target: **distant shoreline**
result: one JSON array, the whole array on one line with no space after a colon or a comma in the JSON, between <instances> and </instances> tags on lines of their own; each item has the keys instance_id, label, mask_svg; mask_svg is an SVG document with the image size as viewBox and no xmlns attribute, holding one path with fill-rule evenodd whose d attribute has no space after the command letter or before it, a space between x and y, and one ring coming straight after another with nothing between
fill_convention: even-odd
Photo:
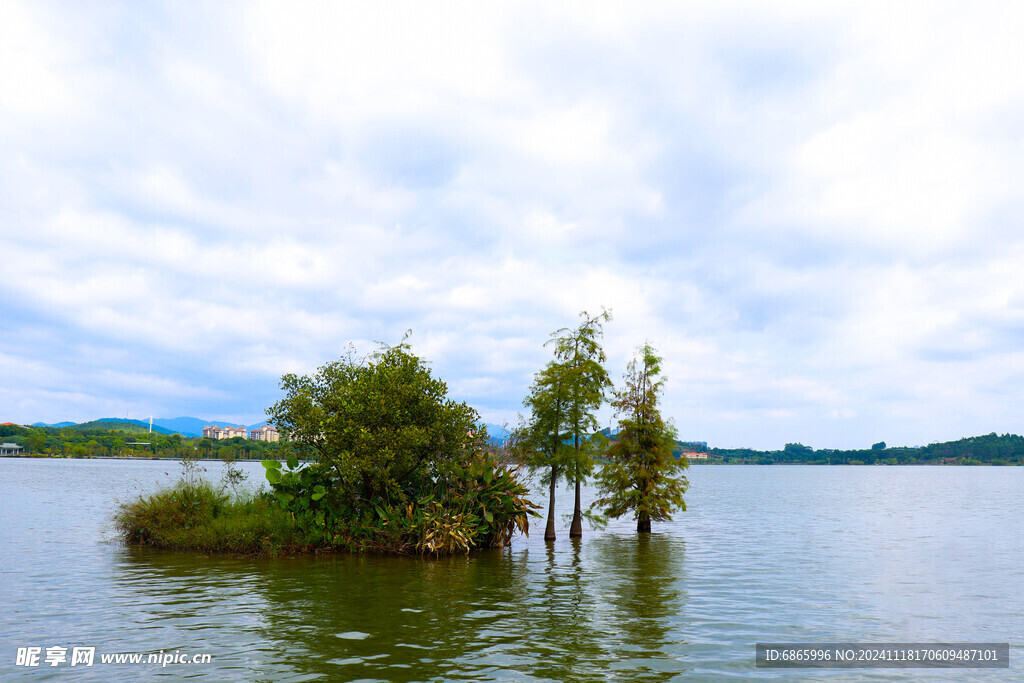
<instances>
[{"instance_id":1,"label":"distant shoreline","mask_svg":"<svg viewBox=\"0 0 1024 683\"><path fill-rule=\"evenodd\" d=\"M57 454L38 454L36 455L4 455L0 458L9 459L43 460L48 459L99 460L112 460L127 461L131 460L144 461L154 461L181 462L181 458L172 456L163 457L155 455L146 457L134 456L80 456ZM223 459L215 457L206 458L198 457L193 460L207 462L225 462ZM261 459L238 458L227 462L249 462L260 463Z\"/></svg>"},{"instance_id":2,"label":"distant shoreline","mask_svg":"<svg viewBox=\"0 0 1024 683\"><path fill-rule=\"evenodd\" d=\"M882 462L853 464L849 463L812 463L790 462L757 463L743 462L727 462L699 459L690 460L690 466L796 466L819 467L975 467L979 466L996 467L1008 467L1021 466L1022 463L1013 462L1001 463L982 462L972 463L953 463L931 462L893 464ZM143 457L135 456L88 456L48 455L2 455L1 459L43 460L47 459L76 460L156 461L175 463L181 462L181 458L170 456L166 457L156 456ZM240 458L228 461L233 463L246 462L260 463L261 459ZM222 459L215 457L206 458L198 457L194 461L209 462L226 462Z\"/></svg>"}]
</instances>

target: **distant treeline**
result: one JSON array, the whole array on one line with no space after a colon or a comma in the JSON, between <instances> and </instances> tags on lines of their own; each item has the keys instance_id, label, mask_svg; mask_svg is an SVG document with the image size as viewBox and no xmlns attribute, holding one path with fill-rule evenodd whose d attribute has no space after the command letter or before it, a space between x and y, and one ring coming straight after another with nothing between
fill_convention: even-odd
<instances>
[{"instance_id":1,"label":"distant treeline","mask_svg":"<svg viewBox=\"0 0 1024 683\"><path fill-rule=\"evenodd\" d=\"M180 458L184 456L218 459L245 459L284 458L290 444L253 441L238 437L222 440L150 432L145 428L122 423L88 423L71 427L24 427L16 425L0 425L0 439L25 447L24 455L53 455L71 457L147 457ZM691 464L751 464L894 465L927 464L984 465L1024 465L1024 436L991 434L919 447L887 447L884 442L875 443L872 448L860 450L815 449L798 443L786 444L782 450L773 451L709 448L707 460L691 458ZM679 442L675 454L699 449L705 444ZM115 429L101 428L103 424L116 425Z\"/></svg>"},{"instance_id":2,"label":"distant treeline","mask_svg":"<svg viewBox=\"0 0 1024 683\"><path fill-rule=\"evenodd\" d=\"M87 423L70 427L24 427L16 425L0 425L0 437L6 442L16 443L25 449L24 455L79 457L154 457L170 458L195 457L236 460L243 459L261 460L265 458L285 457L282 453L287 448L286 444L252 441L238 437L221 440L148 432L147 428L124 423L105 423L116 428L103 428L104 423Z\"/></svg>"},{"instance_id":3,"label":"distant treeline","mask_svg":"<svg viewBox=\"0 0 1024 683\"><path fill-rule=\"evenodd\" d=\"M864 465L884 464L893 465L926 464L984 465L1024 465L1024 437L1010 434L999 435L993 433L983 436L969 437L951 442L937 443L919 447L887 447L884 442L875 443L870 449L858 450L816 449L797 443L786 444L782 451L761 451L750 449L708 449L708 460L690 460L694 464L797 464Z\"/></svg>"}]
</instances>

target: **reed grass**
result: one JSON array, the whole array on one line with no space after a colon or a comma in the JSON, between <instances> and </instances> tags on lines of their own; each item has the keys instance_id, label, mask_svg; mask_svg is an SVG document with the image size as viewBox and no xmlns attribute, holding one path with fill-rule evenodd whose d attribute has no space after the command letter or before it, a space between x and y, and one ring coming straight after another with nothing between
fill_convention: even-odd
<instances>
[{"instance_id":1,"label":"reed grass","mask_svg":"<svg viewBox=\"0 0 1024 683\"><path fill-rule=\"evenodd\" d=\"M228 553L252 555L276 555L310 551L310 547L289 513L262 493L243 492L231 493L206 481L187 481L183 479L174 486L120 505L114 517L115 526L126 544L156 548L211 553Z\"/></svg>"}]
</instances>

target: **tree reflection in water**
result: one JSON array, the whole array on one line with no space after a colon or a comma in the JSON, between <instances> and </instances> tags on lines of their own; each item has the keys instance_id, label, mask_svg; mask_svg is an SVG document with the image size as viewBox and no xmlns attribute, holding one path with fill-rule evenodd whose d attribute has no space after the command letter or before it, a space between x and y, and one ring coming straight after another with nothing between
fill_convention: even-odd
<instances>
[{"instance_id":1,"label":"tree reflection in water","mask_svg":"<svg viewBox=\"0 0 1024 683\"><path fill-rule=\"evenodd\" d=\"M684 671L680 622L685 599L682 589L683 543L669 536L598 533L584 539L436 559L350 555L266 559L218 558L139 551L127 552L121 567L126 583L145 592L151 615L174 620L166 642L212 647L219 675L245 677L410 680L492 679L552 680L665 680Z\"/></svg>"},{"instance_id":2,"label":"tree reflection in water","mask_svg":"<svg viewBox=\"0 0 1024 683\"><path fill-rule=\"evenodd\" d=\"M612 671L632 679L666 680L685 671L685 593L683 589L685 544L682 540L667 534L603 535L593 541L595 553L594 565L604 567L608 573L600 583L601 599L607 606L602 623L608 643L612 645L615 662Z\"/></svg>"}]
</instances>

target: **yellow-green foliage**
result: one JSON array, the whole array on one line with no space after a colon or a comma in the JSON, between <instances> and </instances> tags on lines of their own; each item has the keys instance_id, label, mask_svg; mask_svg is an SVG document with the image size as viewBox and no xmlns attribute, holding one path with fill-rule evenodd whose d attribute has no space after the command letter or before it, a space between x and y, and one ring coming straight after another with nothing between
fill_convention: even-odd
<instances>
[{"instance_id":1,"label":"yellow-green foliage","mask_svg":"<svg viewBox=\"0 0 1024 683\"><path fill-rule=\"evenodd\" d=\"M363 549L390 553L443 555L466 553L475 548L504 547L516 532L528 535L530 516L536 516L536 505L526 499L527 489L516 477L518 467L510 468L498 464L484 454L477 454L462 465L454 467L445 478L437 482L432 493L400 509L379 500L374 504L376 515L362 522Z\"/></svg>"},{"instance_id":2,"label":"yellow-green foliage","mask_svg":"<svg viewBox=\"0 0 1024 683\"><path fill-rule=\"evenodd\" d=\"M115 525L126 543L166 549L198 551L209 553L273 554L306 550L306 544L290 515L263 496L244 494L232 497L205 481L191 482L182 481L173 487L121 505L115 516Z\"/></svg>"}]
</instances>

